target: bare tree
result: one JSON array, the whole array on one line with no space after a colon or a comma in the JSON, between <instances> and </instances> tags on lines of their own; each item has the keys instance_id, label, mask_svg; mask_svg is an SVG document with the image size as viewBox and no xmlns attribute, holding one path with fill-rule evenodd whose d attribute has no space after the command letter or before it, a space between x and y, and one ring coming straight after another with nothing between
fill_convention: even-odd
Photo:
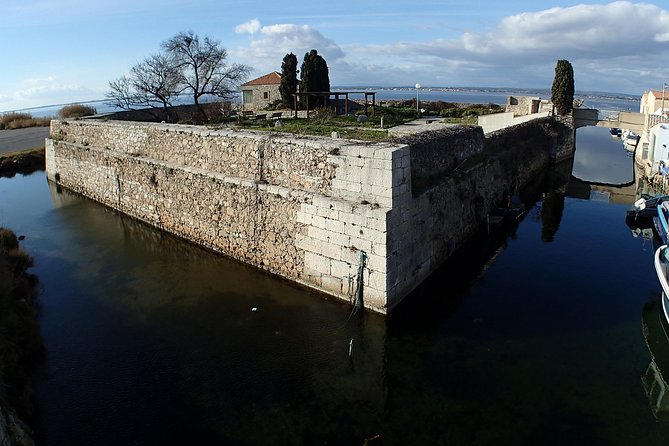
<instances>
[{"instance_id":1,"label":"bare tree","mask_svg":"<svg viewBox=\"0 0 669 446\"><path fill-rule=\"evenodd\" d=\"M162 108L166 118L170 119L170 110L172 106L172 100L180 93L180 73L173 60L166 54L157 54L149 57L132 67L129 75L110 82L110 91L107 95L112 105L127 110L143 109L147 107L154 108Z\"/></svg>"},{"instance_id":2,"label":"bare tree","mask_svg":"<svg viewBox=\"0 0 669 446\"><path fill-rule=\"evenodd\" d=\"M219 41L213 40L208 37L202 39L191 31L179 33L170 39L162 43L162 47L175 63L180 73L180 82L182 86L182 93L187 91L192 95L194 104L198 105L201 97L207 95L228 99L237 91L237 86L247 78L251 68L242 64L227 65L226 61L228 54Z\"/></svg>"},{"instance_id":3,"label":"bare tree","mask_svg":"<svg viewBox=\"0 0 669 446\"><path fill-rule=\"evenodd\" d=\"M132 110L137 104L138 100L136 97L137 95L132 86L132 82L129 77L124 75L120 78L109 82L110 91L105 95L109 100L108 104L126 110Z\"/></svg>"},{"instance_id":4,"label":"bare tree","mask_svg":"<svg viewBox=\"0 0 669 446\"><path fill-rule=\"evenodd\" d=\"M163 54L150 56L142 62L135 65L130 69L130 74L110 82L111 92L107 95L118 106L125 109L134 109L138 107L168 107L171 103L171 99L179 93L178 73L167 56Z\"/></svg>"}]
</instances>

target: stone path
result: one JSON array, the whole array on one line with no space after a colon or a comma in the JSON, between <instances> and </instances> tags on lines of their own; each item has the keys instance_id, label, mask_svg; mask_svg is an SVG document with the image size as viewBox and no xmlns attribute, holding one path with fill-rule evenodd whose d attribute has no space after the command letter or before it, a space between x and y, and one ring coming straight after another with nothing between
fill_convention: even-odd
<instances>
[{"instance_id":1,"label":"stone path","mask_svg":"<svg viewBox=\"0 0 669 446\"><path fill-rule=\"evenodd\" d=\"M448 127L456 126L456 124L443 123L441 118L437 117L424 117L426 118L417 119L404 124L389 128L388 131L389 136L398 136L419 133L427 131L438 130Z\"/></svg>"}]
</instances>

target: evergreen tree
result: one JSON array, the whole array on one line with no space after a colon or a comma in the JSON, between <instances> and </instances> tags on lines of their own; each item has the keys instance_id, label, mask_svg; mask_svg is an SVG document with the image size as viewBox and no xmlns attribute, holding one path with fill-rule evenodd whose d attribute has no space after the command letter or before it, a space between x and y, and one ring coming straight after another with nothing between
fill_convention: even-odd
<instances>
[{"instance_id":1,"label":"evergreen tree","mask_svg":"<svg viewBox=\"0 0 669 446\"><path fill-rule=\"evenodd\" d=\"M297 65L298 63L297 58L293 53L285 54L282 64L281 81L279 89L280 91L282 102L285 106L292 107L293 105L293 97L297 90L298 83L297 74Z\"/></svg>"},{"instance_id":2,"label":"evergreen tree","mask_svg":"<svg viewBox=\"0 0 669 446\"><path fill-rule=\"evenodd\" d=\"M558 60L555 69L555 76L552 87L552 94L551 99L559 115L569 114L572 110L573 106L574 92L574 77L572 65L566 60Z\"/></svg>"},{"instance_id":3,"label":"evergreen tree","mask_svg":"<svg viewBox=\"0 0 669 446\"><path fill-rule=\"evenodd\" d=\"M300 92L329 92L330 88L329 73L326 61L319 55L315 49L305 54L303 63L301 67L301 71ZM326 98L320 97L316 100L310 99L310 105L321 107L326 106Z\"/></svg>"}]
</instances>

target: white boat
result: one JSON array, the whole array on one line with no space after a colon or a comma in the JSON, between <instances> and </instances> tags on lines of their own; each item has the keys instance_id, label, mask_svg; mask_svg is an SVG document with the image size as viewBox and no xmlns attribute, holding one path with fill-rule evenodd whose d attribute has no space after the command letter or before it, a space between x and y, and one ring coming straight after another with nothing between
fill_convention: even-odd
<instances>
[{"instance_id":1,"label":"white boat","mask_svg":"<svg viewBox=\"0 0 669 446\"><path fill-rule=\"evenodd\" d=\"M669 245L662 245L655 251L655 269L663 291L662 298L662 308L666 322L669 324L669 270Z\"/></svg>"},{"instance_id":2,"label":"white boat","mask_svg":"<svg viewBox=\"0 0 669 446\"><path fill-rule=\"evenodd\" d=\"M657 235L663 244L669 244L669 201L663 201L657 205L657 215L653 217L653 226L655 229Z\"/></svg>"},{"instance_id":3,"label":"white boat","mask_svg":"<svg viewBox=\"0 0 669 446\"><path fill-rule=\"evenodd\" d=\"M621 136L621 140L623 141L623 145L626 150L632 152L637 148L638 142L640 138L635 132L627 130L623 130Z\"/></svg>"}]
</instances>

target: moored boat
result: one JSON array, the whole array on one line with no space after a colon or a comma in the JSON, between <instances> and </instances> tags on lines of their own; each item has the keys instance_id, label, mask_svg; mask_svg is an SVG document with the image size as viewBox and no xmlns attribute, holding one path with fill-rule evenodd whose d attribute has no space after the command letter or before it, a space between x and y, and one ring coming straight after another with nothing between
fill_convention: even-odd
<instances>
[{"instance_id":1,"label":"moored boat","mask_svg":"<svg viewBox=\"0 0 669 446\"><path fill-rule=\"evenodd\" d=\"M665 201L669 201L669 195L664 195L650 196L646 195L634 202L634 208L627 211L626 216L628 221L639 221L639 227L652 227L652 218L657 216L657 206ZM643 221L647 219L647 222Z\"/></svg>"},{"instance_id":2,"label":"moored boat","mask_svg":"<svg viewBox=\"0 0 669 446\"><path fill-rule=\"evenodd\" d=\"M623 142L623 146L626 150L630 152L634 152L638 144L640 137L635 132L628 130L623 130L620 137Z\"/></svg>"},{"instance_id":3,"label":"moored boat","mask_svg":"<svg viewBox=\"0 0 669 446\"><path fill-rule=\"evenodd\" d=\"M657 275L663 291L662 302L662 308L665 320L669 325L669 256L669 247L665 244L658 248L655 253L655 267Z\"/></svg>"},{"instance_id":4,"label":"moored boat","mask_svg":"<svg viewBox=\"0 0 669 446\"><path fill-rule=\"evenodd\" d=\"M657 205L657 216L653 217L653 222L654 226L657 236L661 239L664 244L668 243L667 236L669 232L669 201L664 201Z\"/></svg>"}]
</instances>

